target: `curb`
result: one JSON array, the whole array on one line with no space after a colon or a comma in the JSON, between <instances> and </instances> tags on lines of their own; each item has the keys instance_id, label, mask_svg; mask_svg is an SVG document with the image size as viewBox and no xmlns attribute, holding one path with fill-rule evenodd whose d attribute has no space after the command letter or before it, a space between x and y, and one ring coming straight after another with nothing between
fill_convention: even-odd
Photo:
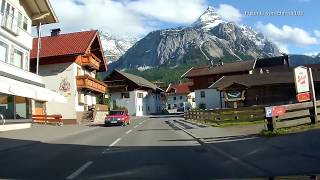
<instances>
[{"instance_id":1,"label":"curb","mask_svg":"<svg viewBox=\"0 0 320 180\"><path fill-rule=\"evenodd\" d=\"M178 124L174 122L173 121L174 126L183 131L190 136L196 140L199 144L203 146L208 150L212 152L218 153L228 159L230 159L239 165L245 168L249 171L255 174L258 176L262 174L267 175L272 173L267 170L263 169L262 169L248 163L238 158L233 156L230 154L223 151L219 148L213 146L207 143L206 143L204 139L191 132L184 129Z\"/></svg>"}]
</instances>

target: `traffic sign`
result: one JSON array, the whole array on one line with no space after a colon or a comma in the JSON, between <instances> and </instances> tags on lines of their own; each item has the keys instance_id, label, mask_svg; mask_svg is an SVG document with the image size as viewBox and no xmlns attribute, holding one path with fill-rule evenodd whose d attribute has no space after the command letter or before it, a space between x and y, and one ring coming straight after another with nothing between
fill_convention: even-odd
<instances>
[{"instance_id":1,"label":"traffic sign","mask_svg":"<svg viewBox=\"0 0 320 180\"><path fill-rule=\"evenodd\" d=\"M299 93L296 95L298 102L310 101L311 100L310 95L310 93L309 92L305 92L303 93Z\"/></svg>"},{"instance_id":2,"label":"traffic sign","mask_svg":"<svg viewBox=\"0 0 320 180\"><path fill-rule=\"evenodd\" d=\"M295 82L296 90L297 93L308 92L309 90L309 86L308 69L306 67L300 66L295 68L294 69L294 78Z\"/></svg>"}]
</instances>

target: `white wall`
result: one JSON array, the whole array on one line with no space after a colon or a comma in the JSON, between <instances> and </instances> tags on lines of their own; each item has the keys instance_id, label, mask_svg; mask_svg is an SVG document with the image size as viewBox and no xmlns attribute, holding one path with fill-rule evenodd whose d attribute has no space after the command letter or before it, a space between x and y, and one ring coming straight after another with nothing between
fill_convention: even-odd
<instances>
[{"instance_id":1,"label":"white wall","mask_svg":"<svg viewBox=\"0 0 320 180\"><path fill-rule=\"evenodd\" d=\"M113 108L113 102L116 102L117 107L126 107L128 110L129 115L140 116L148 115L149 114L161 112L161 101L160 94L148 93L147 91L137 90L135 91L130 91L129 94L129 98L122 98L121 96L121 92L119 92L111 93L111 108ZM143 94L143 98L138 98L138 93L142 93Z\"/></svg>"},{"instance_id":2,"label":"white wall","mask_svg":"<svg viewBox=\"0 0 320 180\"><path fill-rule=\"evenodd\" d=\"M10 74L11 74L18 77L24 78L24 79L39 83L43 83L42 78L41 76L35 74L28 71L24 70L12 65L8 64L4 62L0 61L0 71Z\"/></svg>"},{"instance_id":3,"label":"white wall","mask_svg":"<svg viewBox=\"0 0 320 180\"><path fill-rule=\"evenodd\" d=\"M74 72L75 68L75 63L63 63L59 64L41 65L39 69L39 73L43 78L43 82L47 88L57 92L66 97L68 103L64 104L55 102L48 102L46 105L48 114L61 114L63 117L63 119L76 119L76 105L78 102L77 95L77 91L75 75L76 72ZM70 90L64 91L59 88L63 85L63 79L65 82L70 84Z\"/></svg>"},{"instance_id":4,"label":"white wall","mask_svg":"<svg viewBox=\"0 0 320 180\"><path fill-rule=\"evenodd\" d=\"M214 89L203 89L199 90L195 90L195 101L196 108L199 108L199 106L202 102L203 103L205 104L207 109L212 109L219 108L221 107L220 102L220 92ZM205 96L203 99L200 94L201 91L203 91L205 92Z\"/></svg>"},{"instance_id":5,"label":"white wall","mask_svg":"<svg viewBox=\"0 0 320 180\"><path fill-rule=\"evenodd\" d=\"M0 13L0 41L8 46L6 59L6 63L0 60L0 71L6 72L16 76L25 78L25 79L40 83L42 83L41 77L29 72L30 51L32 48L32 42L33 38L31 34L31 23L30 16L22 5L20 0L7 0L11 7L14 7L15 11L14 17L17 17L19 11L22 15L22 20L25 16L28 20L28 24L27 31L21 28L22 27L17 28L19 33L16 35L12 34L9 30L5 29L2 25L4 15ZM11 57L14 49L15 49L23 53L22 57L23 59L22 63L22 67L15 67L14 65L10 65ZM0 4L1 6L2 0L0 0ZM18 21L13 21L16 22Z\"/></svg>"},{"instance_id":6,"label":"white wall","mask_svg":"<svg viewBox=\"0 0 320 180\"><path fill-rule=\"evenodd\" d=\"M129 115L134 115L135 117L136 113L135 102L136 102L135 97L135 91L130 91L129 94L129 98L122 98L121 96L121 92L117 92L111 93L111 108L113 108L114 104L115 101L118 107L126 107L128 110Z\"/></svg>"},{"instance_id":7,"label":"white wall","mask_svg":"<svg viewBox=\"0 0 320 180\"><path fill-rule=\"evenodd\" d=\"M188 101L188 103L192 106L190 107L194 109L195 107L196 109L196 102L193 102L192 99L195 98L195 92L191 92L187 95L189 96Z\"/></svg>"},{"instance_id":8,"label":"white wall","mask_svg":"<svg viewBox=\"0 0 320 180\"><path fill-rule=\"evenodd\" d=\"M169 103L171 108L171 109L177 109L183 107L183 103L186 102L187 102L187 94L173 94L171 95L167 95L167 110L169 106ZM176 107L174 108L174 104L176 104ZM176 100L174 100L174 97L176 97ZM179 98L182 97L182 99Z\"/></svg>"},{"instance_id":9,"label":"white wall","mask_svg":"<svg viewBox=\"0 0 320 180\"><path fill-rule=\"evenodd\" d=\"M27 31L26 31L20 27L18 28L19 34L20 35L16 36L1 27L0 30L0 35L5 37L22 47L29 50L32 49L32 40L33 38L31 34L31 21L30 17L23 6L21 6L21 4L20 0L7 0L8 3L15 8L15 17L17 17L18 11L22 14L22 16L27 18L28 20L28 26ZM0 22L2 22L3 16L4 15L0 14ZM0 0L0 3L2 3L2 0Z\"/></svg>"},{"instance_id":10,"label":"white wall","mask_svg":"<svg viewBox=\"0 0 320 180\"><path fill-rule=\"evenodd\" d=\"M153 114L153 113L157 113L161 112L161 99L160 94L152 93L150 92L145 96L144 101L144 115Z\"/></svg>"}]
</instances>

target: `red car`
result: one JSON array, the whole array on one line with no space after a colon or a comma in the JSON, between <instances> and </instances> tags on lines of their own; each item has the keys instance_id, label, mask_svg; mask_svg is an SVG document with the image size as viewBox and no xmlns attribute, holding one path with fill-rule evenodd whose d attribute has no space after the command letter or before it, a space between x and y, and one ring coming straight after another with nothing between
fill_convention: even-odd
<instances>
[{"instance_id":1,"label":"red car","mask_svg":"<svg viewBox=\"0 0 320 180\"><path fill-rule=\"evenodd\" d=\"M114 125L123 125L121 126L129 125L130 123L130 121L128 113L126 110L113 110L111 111L110 111L108 115L105 118L105 126Z\"/></svg>"}]
</instances>

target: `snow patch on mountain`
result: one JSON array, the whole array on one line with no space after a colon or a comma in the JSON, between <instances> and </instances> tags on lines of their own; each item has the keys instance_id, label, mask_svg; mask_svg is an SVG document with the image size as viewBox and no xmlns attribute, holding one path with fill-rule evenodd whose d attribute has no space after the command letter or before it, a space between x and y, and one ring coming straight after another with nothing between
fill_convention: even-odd
<instances>
[{"instance_id":1,"label":"snow patch on mountain","mask_svg":"<svg viewBox=\"0 0 320 180\"><path fill-rule=\"evenodd\" d=\"M128 37L119 37L113 36L107 33L102 32L100 33L102 46L103 47L105 56L109 61L111 63L118 60L123 54L137 42L137 40L136 38Z\"/></svg>"},{"instance_id":2,"label":"snow patch on mountain","mask_svg":"<svg viewBox=\"0 0 320 180\"><path fill-rule=\"evenodd\" d=\"M198 20L193 23L192 26L196 27L200 27L207 30L212 28L220 24L226 22L222 20L219 15L215 12L213 7L209 6L205 12L198 18Z\"/></svg>"}]
</instances>

